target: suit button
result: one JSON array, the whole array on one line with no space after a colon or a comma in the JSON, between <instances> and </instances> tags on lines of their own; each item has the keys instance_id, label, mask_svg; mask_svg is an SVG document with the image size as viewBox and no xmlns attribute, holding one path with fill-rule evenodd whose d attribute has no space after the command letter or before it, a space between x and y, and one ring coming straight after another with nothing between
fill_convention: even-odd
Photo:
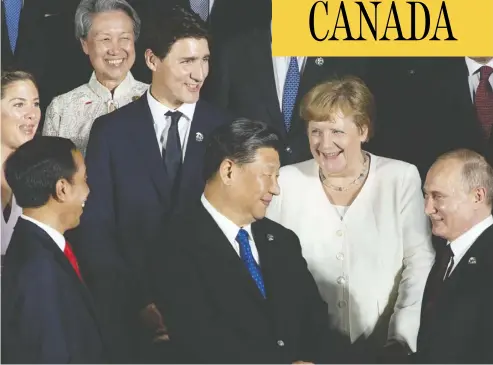
<instances>
[{"instance_id":1,"label":"suit button","mask_svg":"<svg viewBox=\"0 0 493 365\"><path fill-rule=\"evenodd\" d=\"M284 342L282 340L278 340L277 343L277 344L279 347L283 347L284 346Z\"/></svg>"},{"instance_id":2,"label":"suit button","mask_svg":"<svg viewBox=\"0 0 493 365\"><path fill-rule=\"evenodd\" d=\"M339 301L338 303L338 307L341 308L345 308L347 304L347 302L343 300L344 301Z\"/></svg>"},{"instance_id":3,"label":"suit button","mask_svg":"<svg viewBox=\"0 0 493 365\"><path fill-rule=\"evenodd\" d=\"M339 230L336 232L337 236L341 237L343 235L343 231L341 230Z\"/></svg>"},{"instance_id":4,"label":"suit button","mask_svg":"<svg viewBox=\"0 0 493 365\"><path fill-rule=\"evenodd\" d=\"M337 283L341 285L345 284L346 283L346 279L342 276L341 276L337 278Z\"/></svg>"},{"instance_id":5,"label":"suit button","mask_svg":"<svg viewBox=\"0 0 493 365\"><path fill-rule=\"evenodd\" d=\"M344 253L340 252L336 255L337 260L341 260L340 261L344 260Z\"/></svg>"},{"instance_id":6,"label":"suit button","mask_svg":"<svg viewBox=\"0 0 493 365\"><path fill-rule=\"evenodd\" d=\"M292 150L290 146L289 146L285 148L285 151L288 153L292 153Z\"/></svg>"},{"instance_id":7,"label":"suit button","mask_svg":"<svg viewBox=\"0 0 493 365\"><path fill-rule=\"evenodd\" d=\"M409 69L408 72L410 75L414 75L415 74L415 70L413 69Z\"/></svg>"}]
</instances>

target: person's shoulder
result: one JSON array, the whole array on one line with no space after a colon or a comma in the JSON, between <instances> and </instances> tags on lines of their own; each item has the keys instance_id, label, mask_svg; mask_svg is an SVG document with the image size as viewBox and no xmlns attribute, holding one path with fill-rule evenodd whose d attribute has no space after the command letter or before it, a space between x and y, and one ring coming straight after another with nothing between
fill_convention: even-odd
<instances>
[{"instance_id":1,"label":"person's shoulder","mask_svg":"<svg viewBox=\"0 0 493 365\"><path fill-rule=\"evenodd\" d=\"M100 116L96 118L93 125L93 129L97 128L101 130L102 129L110 129L115 128L116 130L121 129L125 122L131 120L133 116L141 111L141 103L144 101L140 100L146 95L144 94L137 99L121 107L110 113L105 114Z\"/></svg>"},{"instance_id":2,"label":"person's shoulder","mask_svg":"<svg viewBox=\"0 0 493 365\"><path fill-rule=\"evenodd\" d=\"M371 158L371 163L375 163L376 167L375 169L378 176L384 179L392 177L401 178L405 176L411 175L415 177L419 177L419 173L416 166L410 163L400 160L385 157L376 155L370 154Z\"/></svg>"},{"instance_id":3,"label":"person's shoulder","mask_svg":"<svg viewBox=\"0 0 493 365\"><path fill-rule=\"evenodd\" d=\"M67 92L54 97L51 102L51 105L56 105L63 108L73 108L81 103L91 103L92 99L90 96L90 90L87 84L83 84Z\"/></svg>"},{"instance_id":4,"label":"person's shoulder","mask_svg":"<svg viewBox=\"0 0 493 365\"><path fill-rule=\"evenodd\" d=\"M133 89L138 94L136 95L140 97L146 92L150 85L140 81L135 80L134 82Z\"/></svg>"},{"instance_id":5,"label":"person's shoulder","mask_svg":"<svg viewBox=\"0 0 493 365\"><path fill-rule=\"evenodd\" d=\"M284 242L285 240L292 241L297 240L297 236L293 231L274 221L266 217L255 222L254 225L258 225L264 233L271 235L274 241L277 237L282 239Z\"/></svg>"},{"instance_id":6,"label":"person's shoulder","mask_svg":"<svg viewBox=\"0 0 493 365\"><path fill-rule=\"evenodd\" d=\"M233 121L234 117L228 111L221 108L209 102L204 99L199 99L196 106L195 113L194 117L203 118L207 121L207 125L213 129L219 126Z\"/></svg>"}]
</instances>

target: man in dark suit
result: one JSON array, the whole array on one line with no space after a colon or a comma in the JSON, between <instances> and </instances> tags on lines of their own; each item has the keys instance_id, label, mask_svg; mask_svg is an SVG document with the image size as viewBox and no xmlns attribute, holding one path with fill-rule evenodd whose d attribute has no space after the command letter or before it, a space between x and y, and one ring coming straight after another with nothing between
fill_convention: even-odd
<instances>
[{"instance_id":1,"label":"man in dark suit","mask_svg":"<svg viewBox=\"0 0 493 365\"><path fill-rule=\"evenodd\" d=\"M372 59L369 85L375 96L377 113L375 135L367 149L373 153L410 162L418 167L423 181L427 172L437 157L446 152L460 148L472 149L488 157L491 164L493 156L493 138L490 133L493 122L493 74L487 75L488 67L493 70L493 60L489 58L430 58L422 57L408 58L388 58ZM489 122L480 122L479 109L489 111Z\"/></svg>"},{"instance_id":2,"label":"man in dark suit","mask_svg":"<svg viewBox=\"0 0 493 365\"><path fill-rule=\"evenodd\" d=\"M264 217L267 208L273 196L279 193L277 181L280 165L279 157L280 141L274 129L263 122L241 119L220 127L209 137L205 156L204 178L208 181L200 202L172 220L162 239L155 244L161 248L155 256L156 275L160 278L158 303L169 331L170 341L180 362L189 363L290 363L296 361L339 362L347 344L346 339L330 331L327 307L321 298L301 252L299 240L293 232Z\"/></svg>"},{"instance_id":3,"label":"man in dark suit","mask_svg":"<svg viewBox=\"0 0 493 365\"><path fill-rule=\"evenodd\" d=\"M100 363L104 361L102 341L90 294L85 286L70 245L63 236L66 231L77 226L89 191L86 181L86 170L82 156L70 140L57 137L39 137L24 144L7 159L5 172L7 181L11 187L18 203L24 210L17 223L5 257L5 262L2 272L2 363Z\"/></svg>"},{"instance_id":4,"label":"man in dark suit","mask_svg":"<svg viewBox=\"0 0 493 365\"><path fill-rule=\"evenodd\" d=\"M364 78L366 67L366 60L362 58L298 57L272 57L270 22L264 26L241 34L220 45L213 50L211 73L204 88L204 98L214 104L227 109L236 117L245 117L265 121L275 128L280 135L284 144L280 159L283 165L299 162L312 158L309 148L306 133L306 126L299 116L299 105L302 97L315 85L332 77L350 74Z\"/></svg>"},{"instance_id":5,"label":"man in dark suit","mask_svg":"<svg viewBox=\"0 0 493 365\"><path fill-rule=\"evenodd\" d=\"M87 282L105 321L104 326L112 345L112 352L119 361L130 361L129 352L137 341L127 337L139 333L134 324L150 329L147 336L136 336L146 345L166 338L160 314L154 305L153 284L157 279L149 269L149 261L154 255L153 246L156 241L161 242L160 231L167 217L183 209L188 203L200 197L205 183L200 175L205 147L204 140L214 128L227 121L227 115L199 98L200 89L208 73L209 63L208 33L204 23L195 13L178 7L165 14L157 14L148 20L148 32L146 36L146 61L153 74L151 87L141 98L114 112L96 119L91 131L87 151L88 180L92 190L80 228L75 233L75 248L87 277Z\"/></svg>"},{"instance_id":6,"label":"man in dark suit","mask_svg":"<svg viewBox=\"0 0 493 365\"><path fill-rule=\"evenodd\" d=\"M67 46L74 40L72 35L68 40L67 34L73 35L73 14L76 5L76 0L3 0L1 4L2 17L1 24L2 69L17 69L29 72L33 74L40 88L41 111L43 111L50 102L52 98L62 91L63 80L70 79L70 77L60 77L65 69L69 76L72 72L67 66L72 60L67 58ZM68 17L72 22L66 22Z\"/></svg>"},{"instance_id":7,"label":"man in dark suit","mask_svg":"<svg viewBox=\"0 0 493 365\"><path fill-rule=\"evenodd\" d=\"M491 215L493 195L493 169L482 156L470 150L461 149L453 151L439 157L428 173L424 187L425 197L425 210L432 222L433 232L436 236L442 237L444 241L437 253L436 261L431 270L426 284L422 305L421 323L418 336L417 353L413 356L416 363L493 363L493 219Z\"/></svg>"}]
</instances>

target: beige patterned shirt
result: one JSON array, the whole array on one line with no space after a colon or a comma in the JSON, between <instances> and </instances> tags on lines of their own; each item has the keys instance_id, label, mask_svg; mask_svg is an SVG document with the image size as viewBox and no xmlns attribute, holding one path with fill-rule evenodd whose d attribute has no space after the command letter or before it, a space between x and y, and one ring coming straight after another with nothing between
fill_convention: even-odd
<instances>
[{"instance_id":1,"label":"beige patterned shirt","mask_svg":"<svg viewBox=\"0 0 493 365\"><path fill-rule=\"evenodd\" d=\"M52 101L48 107L46 113L42 135L53 136L58 136L71 139L85 156L90 130L95 119L135 100L141 96L148 88L147 84L137 81L133 77L129 71L126 77L114 91L113 96L110 91L97 80L95 74L93 73L88 83L80 86L69 92L56 97Z\"/></svg>"}]
</instances>

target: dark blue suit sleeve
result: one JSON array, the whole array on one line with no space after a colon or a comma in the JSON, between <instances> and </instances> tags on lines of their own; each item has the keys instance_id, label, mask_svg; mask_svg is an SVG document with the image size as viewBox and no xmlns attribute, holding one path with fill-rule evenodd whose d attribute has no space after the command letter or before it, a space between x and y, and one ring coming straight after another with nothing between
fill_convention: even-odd
<instances>
[{"instance_id":1,"label":"dark blue suit sleeve","mask_svg":"<svg viewBox=\"0 0 493 365\"><path fill-rule=\"evenodd\" d=\"M69 363L71 358L64 323L63 316L68 314L66 308L61 308L63 303L60 299L63 295L53 267L53 263L43 259L30 264L20 275L15 308L11 309L16 313L11 317L13 321L12 325L13 333L2 333L3 336L11 336L6 362L25 363Z\"/></svg>"}]
</instances>

